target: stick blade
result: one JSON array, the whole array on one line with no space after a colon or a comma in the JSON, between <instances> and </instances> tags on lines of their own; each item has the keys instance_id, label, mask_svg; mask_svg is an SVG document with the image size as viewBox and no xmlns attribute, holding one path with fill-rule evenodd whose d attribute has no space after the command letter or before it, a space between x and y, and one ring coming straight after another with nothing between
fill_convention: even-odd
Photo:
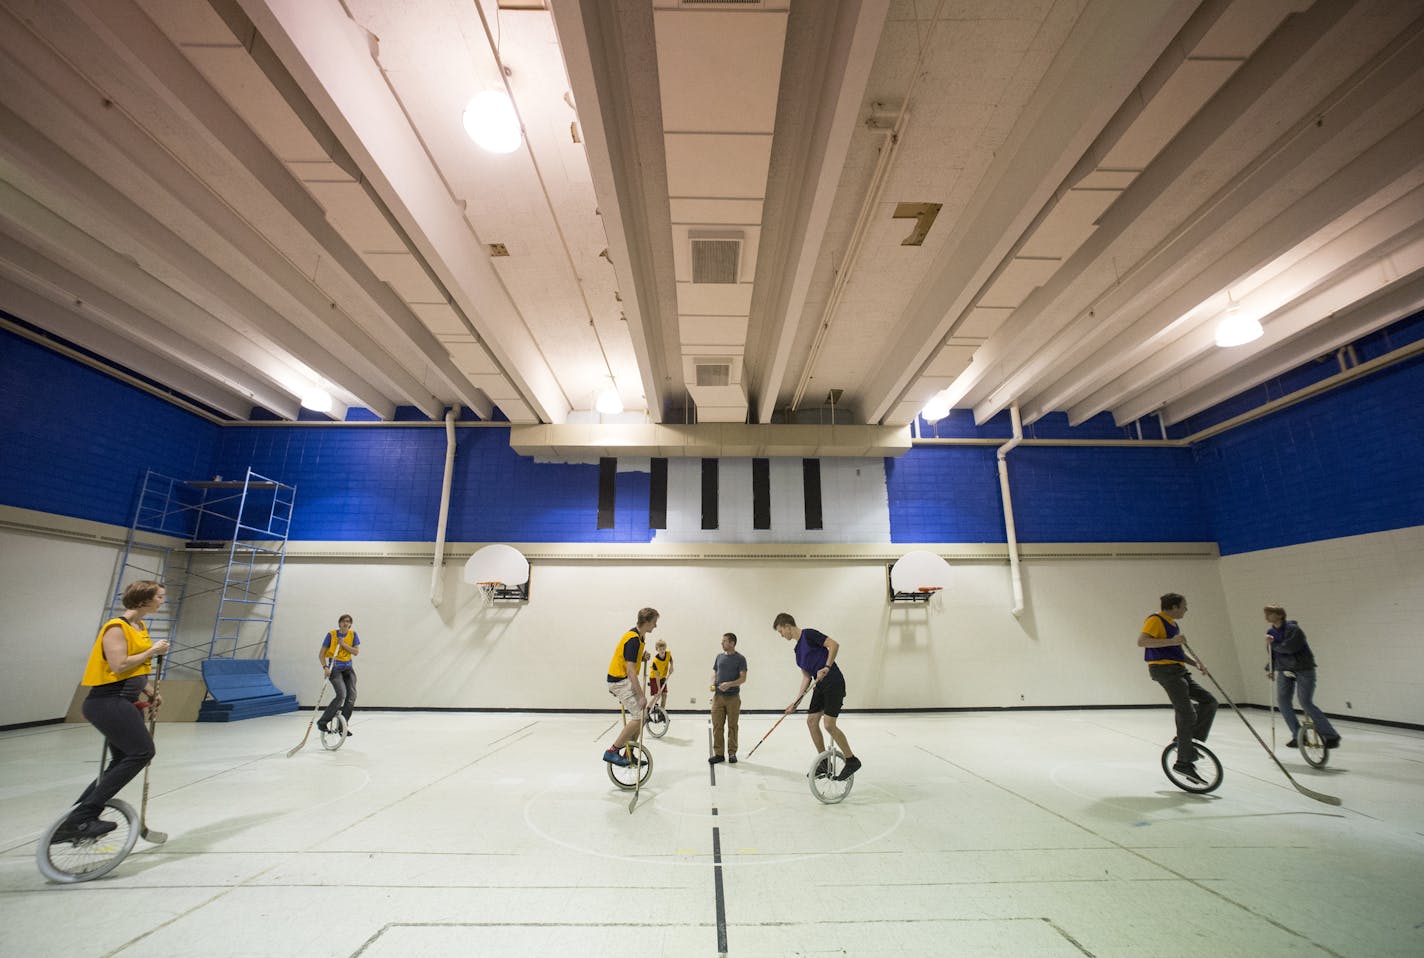
<instances>
[{"instance_id":1,"label":"stick blade","mask_svg":"<svg viewBox=\"0 0 1424 958\"><path fill-rule=\"evenodd\" d=\"M1342 805L1342 800L1338 797L1314 791L1292 780L1292 783L1300 793L1312 799L1325 804L1334 806L1338 806Z\"/></svg>"},{"instance_id":2,"label":"stick blade","mask_svg":"<svg viewBox=\"0 0 1424 958\"><path fill-rule=\"evenodd\" d=\"M162 844L167 842L168 838L167 833L141 826L140 829L140 837L152 844Z\"/></svg>"}]
</instances>

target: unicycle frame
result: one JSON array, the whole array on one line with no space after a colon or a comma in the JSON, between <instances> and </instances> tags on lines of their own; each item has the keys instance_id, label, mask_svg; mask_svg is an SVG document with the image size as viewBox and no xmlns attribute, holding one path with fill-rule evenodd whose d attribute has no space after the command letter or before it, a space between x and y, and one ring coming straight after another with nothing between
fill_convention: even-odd
<instances>
[{"instance_id":1,"label":"unicycle frame","mask_svg":"<svg viewBox=\"0 0 1424 958\"><path fill-rule=\"evenodd\" d=\"M103 820L116 821L119 827L99 837L54 844L51 837L68 819L76 806L72 806L48 826L40 836L36 851L36 865L43 876L52 882L70 884L93 880L112 872L132 851L140 835L140 816L129 804L116 798L110 798L98 817ZM110 751L106 738L101 747L98 781L107 767Z\"/></svg>"}]
</instances>

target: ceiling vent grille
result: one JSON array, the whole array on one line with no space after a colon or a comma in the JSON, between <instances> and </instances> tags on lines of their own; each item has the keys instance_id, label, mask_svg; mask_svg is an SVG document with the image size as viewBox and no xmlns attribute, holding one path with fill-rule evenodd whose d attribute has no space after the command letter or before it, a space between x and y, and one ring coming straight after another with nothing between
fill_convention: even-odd
<instances>
[{"instance_id":1,"label":"ceiling vent grille","mask_svg":"<svg viewBox=\"0 0 1424 958\"><path fill-rule=\"evenodd\" d=\"M691 248L692 280L693 284L736 284L739 280L739 269L742 247L741 237L700 237L694 236L690 238Z\"/></svg>"},{"instance_id":2,"label":"ceiling vent grille","mask_svg":"<svg viewBox=\"0 0 1424 958\"><path fill-rule=\"evenodd\" d=\"M680 6L685 7L736 7L761 6L765 5L765 0L680 0Z\"/></svg>"},{"instance_id":3,"label":"ceiling vent grille","mask_svg":"<svg viewBox=\"0 0 1424 958\"><path fill-rule=\"evenodd\" d=\"M731 372L730 361L723 359L708 358L695 360L695 385L702 387L730 386Z\"/></svg>"}]
</instances>

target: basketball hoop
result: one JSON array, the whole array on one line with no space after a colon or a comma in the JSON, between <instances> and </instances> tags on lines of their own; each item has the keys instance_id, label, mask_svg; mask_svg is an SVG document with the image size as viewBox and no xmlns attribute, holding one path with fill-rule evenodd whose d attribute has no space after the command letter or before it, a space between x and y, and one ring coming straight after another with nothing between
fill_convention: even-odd
<instances>
[{"instance_id":1,"label":"basketball hoop","mask_svg":"<svg viewBox=\"0 0 1424 958\"><path fill-rule=\"evenodd\" d=\"M924 597L925 601L931 603L935 609L941 608L941 594L944 588L940 586L919 586L916 591Z\"/></svg>"},{"instance_id":2,"label":"basketball hoop","mask_svg":"<svg viewBox=\"0 0 1424 958\"><path fill-rule=\"evenodd\" d=\"M487 606L491 604L496 589L504 584L497 581L480 581L475 584L481 593L483 606Z\"/></svg>"}]
</instances>

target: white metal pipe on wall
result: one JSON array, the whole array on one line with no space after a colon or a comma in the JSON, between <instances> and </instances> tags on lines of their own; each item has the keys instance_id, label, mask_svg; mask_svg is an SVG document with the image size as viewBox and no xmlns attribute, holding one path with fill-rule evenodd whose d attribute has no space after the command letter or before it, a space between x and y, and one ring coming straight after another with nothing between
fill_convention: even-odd
<instances>
[{"instance_id":1,"label":"white metal pipe on wall","mask_svg":"<svg viewBox=\"0 0 1424 958\"><path fill-rule=\"evenodd\" d=\"M1024 608L1024 600L1018 548L1006 459L1007 454L1023 441L1022 424L1019 408L1016 402L1010 405L1013 438L999 447L997 454L997 464L1005 522L1007 547L1010 565L1013 600L1012 614L1017 617L1022 615Z\"/></svg>"},{"instance_id":2,"label":"white metal pipe on wall","mask_svg":"<svg viewBox=\"0 0 1424 958\"><path fill-rule=\"evenodd\" d=\"M451 494L454 461L456 447L455 420L460 406L456 405L448 410L444 419L447 446L446 450L439 512L434 549L434 557L431 577L430 598L432 605L439 606L443 600L443 567L445 544Z\"/></svg>"}]
</instances>

